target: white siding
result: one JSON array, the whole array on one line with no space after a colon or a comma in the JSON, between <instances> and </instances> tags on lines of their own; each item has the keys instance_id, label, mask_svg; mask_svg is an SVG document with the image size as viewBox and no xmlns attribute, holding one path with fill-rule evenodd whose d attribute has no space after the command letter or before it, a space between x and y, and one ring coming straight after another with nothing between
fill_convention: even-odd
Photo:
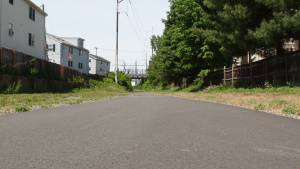
<instances>
[{"instance_id":1,"label":"white siding","mask_svg":"<svg viewBox=\"0 0 300 169\"><path fill-rule=\"evenodd\" d=\"M47 36L47 43L48 45L52 45L55 44L55 52L52 51L48 51L48 57L50 61L58 64L61 64L61 51L60 53L61 49L61 45L60 42L57 41L52 38L51 38Z\"/></svg>"},{"instance_id":2,"label":"white siding","mask_svg":"<svg viewBox=\"0 0 300 169\"><path fill-rule=\"evenodd\" d=\"M61 38L67 41L75 46L76 46L80 48L84 48L84 39L78 38L64 37ZM81 43L82 44L79 43L80 41Z\"/></svg>"},{"instance_id":3,"label":"white siding","mask_svg":"<svg viewBox=\"0 0 300 169\"><path fill-rule=\"evenodd\" d=\"M91 62L89 62L89 66L91 69L89 71L90 74L96 74L96 62L98 61L92 58L90 58Z\"/></svg>"},{"instance_id":4,"label":"white siding","mask_svg":"<svg viewBox=\"0 0 300 169\"><path fill-rule=\"evenodd\" d=\"M9 48L39 58L45 59L45 16L37 10L35 10L35 21L29 18L29 4L22 0L14 0L14 5L10 4L8 0L1 0L2 5L1 6L1 37L0 35L1 46ZM29 33L35 35L34 46L29 46ZM13 24L14 35L10 36L8 33L8 29L9 23Z\"/></svg>"}]
</instances>

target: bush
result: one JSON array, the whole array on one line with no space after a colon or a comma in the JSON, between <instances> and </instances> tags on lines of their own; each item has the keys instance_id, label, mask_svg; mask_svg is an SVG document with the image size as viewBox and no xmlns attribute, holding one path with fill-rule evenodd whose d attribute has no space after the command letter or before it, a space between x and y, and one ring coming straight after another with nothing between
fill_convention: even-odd
<instances>
[{"instance_id":1,"label":"bush","mask_svg":"<svg viewBox=\"0 0 300 169\"><path fill-rule=\"evenodd\" d=\"M193 84L188 87L187 90L187 91L192 92L197 92L203 89L204 87L202 82L200 78L198 78L194 80Z\"/></svg>"},{"instance_id":2,"label":"bush","mask_svg":"<svg viewBox=\"0 0 300 169\"><path fill-rule=\"evenodd\" d=\"M84 78L79 77L75 76L70 77L72 78L68 78L68 82L72 84L73 86L73 88L83 88L87 86L85 82Z\"/></svg>"},{"instance_id":3,"label":"bush","mask_svg":"<svg viewBox=\"0 0 300 169\"><path fill-rule=\"evenodd\" d=\"M125 87L127 89L125 90L131 91L133 90L132 83L131 85L131 80L130 76L122 72L118 72L118 84L120 84L120 85ZM115 73L113 72L111 73L109 73L108 77L109 75L109 79L110 77L114 82L115 80Z\"/></svg>"}]
</instances>

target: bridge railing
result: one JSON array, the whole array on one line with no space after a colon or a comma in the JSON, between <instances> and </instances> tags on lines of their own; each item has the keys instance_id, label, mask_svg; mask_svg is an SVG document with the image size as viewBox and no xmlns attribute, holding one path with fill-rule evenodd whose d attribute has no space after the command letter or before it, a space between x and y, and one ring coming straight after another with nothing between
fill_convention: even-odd
<instances>
[{"instance_id":1,"label":"bridge railing","mask_svg":"<svg viewBox=\"0 0 300 169\"><path fill-rule=\"evenodd\" d=\"M147 70L145 69L129 69L125 70L118 70L125 73L126 74L131 75L146 74L147 74Z\"/></svg>"}]
</instances>

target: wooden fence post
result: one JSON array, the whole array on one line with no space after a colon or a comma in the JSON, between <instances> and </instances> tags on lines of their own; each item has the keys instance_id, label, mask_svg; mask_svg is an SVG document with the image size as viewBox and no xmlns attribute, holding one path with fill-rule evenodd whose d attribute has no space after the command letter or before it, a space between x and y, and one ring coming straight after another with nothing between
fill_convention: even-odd
<instances>
[{"instance_id":1,"label":"wooden fence post","mask_svg":"<svg viewBox=\"0 0 300 169\"><path fill-rule=\"evenodd\" d=\"M2 47L0 47L0 66L2 66Z\"/></svg>"},{"instance_id":2,"label":"wooden fence post","mask_svg":"<svg viewBox=\"0 0 300 169\"><path fill-rule=\"evenodd\" d=\"M288 83L288 69L287 56L285 54L285 62L286 70L285 75L286 73L285 77L286 75L286 83Z\"/></svg>"},{"instance_id":3,"label":"wooden fence post","mask_svg":"<svg viewBox=\"0 0 300 169\"><path fill-rule=\"evenodd\" d=\"M240 83L243 83L243 78L242 71L242 67L243 63L241 63L240 68Z\"/></svg>"},{"instance_id":4,"label":"wooden fence post","mask_svg":"<svg viewBox=\"0 0 300 169\"><path fill-rule=\"evenodd\" d=\"M223 82L225 86L226 84L226 66L224 66L224 82Z\"/></svg>"},{"instance_id":5,"label":"wooden fence post","mask_svg":"<svg viewBox=\"0 0 300 169\"><path fill-rule=\"evenodd\" d=\"M248 57L250 65L251 81L251 85L253 85L253 69L252 64L251 55L249 51L248 53Z\"/></svg>"},{"instance_id":6,"label":"wooden fence post","mask_svg":"<svg viewBox=\"0 0 300 169\"><path fill-rule=\"evenodd\" d=\"M266 60L266 82L268 82L268 57Z\"/></svg>"},{"instance_id":7,"label":"wooden fence post","mask_svg":"<svg viewBox=\"0 0 300 169\"><path fill-rule=\"evenodd\" d=\"M14 69L15 63L15 50L13 50L13 54L12 63L12 69Z\"/></svg>"},{"instance_id":8,"label":"wooden fence post","mask_svg":"<svg viewBox=\"0 0 300 169\"><path fill-rule=\"evenodd\" d=\"M234 67L232 65L232 77L231 75L232 79L231 77L232 81L232 85L234 85Z\"/></svg>"}]
</instances>

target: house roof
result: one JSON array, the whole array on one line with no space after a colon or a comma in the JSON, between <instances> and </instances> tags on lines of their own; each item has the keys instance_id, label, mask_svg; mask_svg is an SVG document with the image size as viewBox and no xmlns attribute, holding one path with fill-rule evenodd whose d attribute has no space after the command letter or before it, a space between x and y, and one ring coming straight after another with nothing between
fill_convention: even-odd
<instances>
[{"instance_id":1,"label":"house roof","mask_svg":"<svg viewBox=\"0 0 300 169\"><path fill-rule=\"evenodd\" d=\"M82 48L79 47L74 45L61 37L59 37L55 35L48 33L47 32L47 36L63 44L70 46L74 48L77 48L83 50L90 51L88 49Z\"/></svg>"},{"instance_id":2,"label":"house roof","mask_svg":"<svg viewBox=\"0 0 300 169\"><path fill-rule=\"evenodd\" d=\"M99 56L93 55L91 54L88 56L96 60L103 61L108 63L112 63L111 62Z\"/></svg>"},{"instance_id":3,"label":"house roof","mask_svg":"<svg viewBox=\"0 0 300 169\"><path fill-rule=\"evenodd\" d=\"M77 39L85 41L85 39L78 37L60 37L63 39Z\"/></svg>"},{"instance_id":4,"label":"house roof","mask_svg":"<svg viewBox=\"0 0 300 169\"><path fill-rule=\"evenodd\" d=\"M48 14L35 4L30 0L23 0L26 2L36 10L38 11L45 16L48 16Z\"/></svg>"}]
</instances>

